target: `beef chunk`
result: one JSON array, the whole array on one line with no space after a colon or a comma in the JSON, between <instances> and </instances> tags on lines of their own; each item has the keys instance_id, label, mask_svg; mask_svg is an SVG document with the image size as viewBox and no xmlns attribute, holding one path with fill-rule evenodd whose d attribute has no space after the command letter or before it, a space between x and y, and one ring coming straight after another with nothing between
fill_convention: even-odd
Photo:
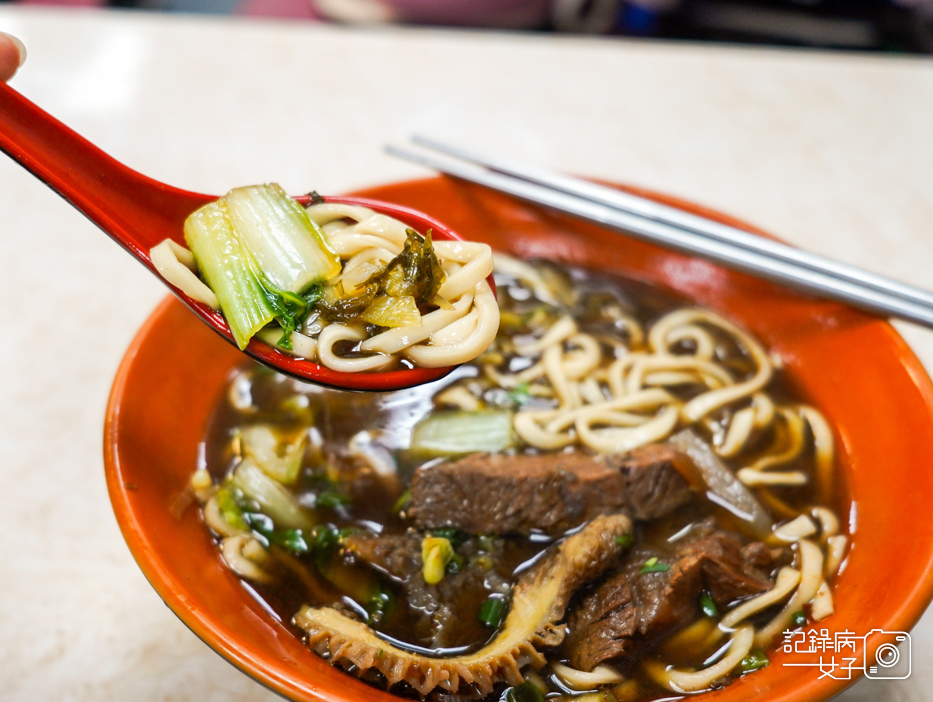
<instances>
[{"instance_id":1,"label":"beef chunk","mask_svg":"<svg viewBox=\"0 0 933 702\"><path fill-rule=\"evenodd\" d=\"M581 598L568 615L569 634L565 642L565 652L572 665L584 670L591 670L605 661L635 652L648 641L698 617L698 597L705 588L722 608L740 597L761 593L771 587L770 577L760 568L769 564L770 551L761 543L745 544L734 534L701 528L689 539L676 545L671 553L650 549L639 549L632 552L621 567ZM671 565L669 570L655 573L639 573L644 563L652 556Z\"/></svg>"},{"instance_id":2,"label":"beef chunk","mask_svg":"<svg viewBox=\"0 0 933 702\"><path fill-rule=\"evenodd\" d=\"M473 644L484 639L489 633L476 617L484 600L492 593L505 594L509 593L514 562L507 544L500 539L485 539L469 538L455 545L461 562L458 572L448 572L440 583L431 586L424 581L421 546L425 533L410 531L403 534L383 535L364 533L349 535L343 542L344 557L373 568L387 577L400 592L399 602L405 609L392 619L379 627L391 635L397 635L403 640L430 648L446 648Z\"/></svg>"},{"instance_id":3,"label":"beef chunk","mask_svg":"<svg viewBox=\"0 0 933 702\"><path fill-rule=\"evenodd\" d=\"M412 479L409 514L417 525L424 528L455 527L471 533L529 533L534 529L556 534L600 515L621 511L636 519L652 519L668 513L690 499L690 487L673 466L682 456L667 446L654 445L643 447L626 456L595 457L581 452L515 456L475 454L462 459L419 469Z\"/></svg>"}]
</instances>

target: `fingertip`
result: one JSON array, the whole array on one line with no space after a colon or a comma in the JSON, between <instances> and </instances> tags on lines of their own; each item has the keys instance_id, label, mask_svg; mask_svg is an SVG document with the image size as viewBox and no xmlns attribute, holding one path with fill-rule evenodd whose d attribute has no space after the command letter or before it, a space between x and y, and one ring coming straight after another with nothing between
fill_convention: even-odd
<instances>
[{"instance_id":1,"label":"fingertip","mask_svg":"<svg viewBox=\"0 0 933 702\"><path fill-rule=\"evenodd\" d=\"M22 66L26 59L26 48L22 41L16 37L0 31L0 80L4 81L8 80L14 75L18 68Z\"/></svg>"}]
</instances>

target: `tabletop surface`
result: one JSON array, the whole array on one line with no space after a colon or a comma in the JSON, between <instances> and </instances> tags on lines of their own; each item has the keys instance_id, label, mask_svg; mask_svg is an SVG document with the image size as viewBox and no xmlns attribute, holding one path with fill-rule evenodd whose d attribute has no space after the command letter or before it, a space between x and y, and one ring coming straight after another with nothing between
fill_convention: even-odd
<instances>
[{"instance_id":1,"label":"tabletop surface","mask_svg":"<svg viewBox=\"0 0 933 702\"><path fill-rule=\"evenodd\" d=\"M933 241L933 62L927 59L496 33L405 29L356 30L325 25L18 7L0 6L0 29L23 38L30 56L11 85L124 163L154 178L197 192L218 193L249 182L279 181L287 191L336 193L429 173L383 154L382 147L416 132L557 169L640 185L684 197L741 217L800 246L930 288ZM0 330L0 365L7 371L0 387L0 632L0 700L107 702L131 700L253 701L279 698L235 670L192 635L164 606L138 570L117 529L105 488L101 444L104 410L112 379L129 340L167 290L77 212L11 161L0 157ZM839 700L926 700L933 685L933 616L927 615L913 632L913 674L907 681L861 681ZM933 333L905 324L896 325L928 369L933 368Z\"/></svg>"}]
</instances>

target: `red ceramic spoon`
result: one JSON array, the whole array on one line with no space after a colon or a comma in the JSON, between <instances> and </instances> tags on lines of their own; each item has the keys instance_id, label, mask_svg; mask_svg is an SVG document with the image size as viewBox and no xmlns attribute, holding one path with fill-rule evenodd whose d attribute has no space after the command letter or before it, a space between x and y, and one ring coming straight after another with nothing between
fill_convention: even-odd
<instances>
[{"instance_id":1,"label":"red ceramic spoon","mask_svg":"<svg viewBox=\"0 0 933 702\"><path fill-rule=\"evenodd\" d=\"M184 245L183 224L188 215L201 206L218 198L178 189L146 177L117 161L5 84L0 84L0 148L74 206L164 282L187 307L230 343L234 343L230 329L221 315L203 304L195 301L162 279L151 263L149 250L167 237ZM316 363L289 356L254 338L245 349L246 354L286 375L326 386L356 390L386 391L409 387L439 379L451 371L453 367L404 369L385 372L353 373L337 372ZM325 197L325 201L362 205L399 219L420 232L430 229L435 239L461 239L458 235L433 218L412 209L387 203L357 198Z\"/></svg>"}]
</instances>

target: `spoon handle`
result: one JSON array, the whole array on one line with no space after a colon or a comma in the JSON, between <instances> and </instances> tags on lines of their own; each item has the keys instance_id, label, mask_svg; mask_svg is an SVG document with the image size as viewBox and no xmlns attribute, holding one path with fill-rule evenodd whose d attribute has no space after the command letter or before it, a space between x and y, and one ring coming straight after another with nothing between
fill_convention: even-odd
<instances>
[{"instance_id":1,"label":"spoon handle","mask_svg":"<svg viewBox=\"0 0 933 702\"><path fill-rule=\"evenodd\" d=\"M143 263L149 266L149 249L167 237L182 241L181 223L187 215L209 199L205 196L177 189L147 177L127 167L101 150L7 85L0 83L0 149L63 197Z\"/></svg>"}]
</instances>

